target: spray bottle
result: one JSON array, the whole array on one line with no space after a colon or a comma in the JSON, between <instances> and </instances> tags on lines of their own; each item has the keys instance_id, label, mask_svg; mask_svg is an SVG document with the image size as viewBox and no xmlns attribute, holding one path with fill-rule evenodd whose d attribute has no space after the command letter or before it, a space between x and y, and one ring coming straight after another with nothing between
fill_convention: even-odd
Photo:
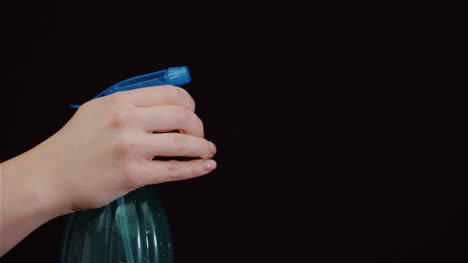
<instances>
[{"instance_id":1,"label":"spray bottle","mask_svg":"<svg viewBox=\"0 0 468 263\"><path fill-rule=\"evenodd\" d=\"M67 222L59 258L59 263L173 263L173 245L167 217L161 202L156 192L150 186L146 186L129 193L101 208L76 212L70 215ZM174 67L168 69L135 77L116 83L94 97L95 98L111 94L115 92L159 85L169 85L180 86L190 82L190 75L187 67ZM78 108L80 105L69 105L73 108Z\"/></svg>"}]
</instances>

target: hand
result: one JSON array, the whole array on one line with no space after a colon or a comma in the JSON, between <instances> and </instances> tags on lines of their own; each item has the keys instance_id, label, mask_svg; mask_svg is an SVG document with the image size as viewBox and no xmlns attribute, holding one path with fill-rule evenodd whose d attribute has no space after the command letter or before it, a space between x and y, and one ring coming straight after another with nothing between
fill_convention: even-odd
<instances>
[{"instance_id":1,"label":"hand","mask_svg":"<svg viewBox=\"0 0 468 263\"><path fill-rule=\"evenodd\" d=\"M203 123L194 112L195 104L191 96L183 89L172 86L157 86L116 93L90 101L81 106L73 117L61 130L28 153L32 162L26 165L32 165L42 178L40 182L57 209L60 215L75 211L100 207L135 189L146 185L186 179L204 175L216 168L216 162L211 159L217 150L213 143L204 139ZM189 161L153 161L154 156L182 156L203 158ZM178 130L182 133L152 133Z\"/></svg>"},{"instance_id":2,"label":"hand","mask_svg":"<svg viewBox=\"0 0 468 263\"><path fill-rule=\"evenodd\" d=\"M195 102L185 90L172 86L158 86L116 93L90 101L81 106L69 122L59 131L48 139L29 151L0 164L1 215L0 234L0 257L40 225L58 216L75 211L101 207L127 193L145 185L192 178L206 174L216 168L216 162L210 159L216 152L215 144L204 139L203 125L201 120L194 114ZM186 161L153 161L154 156L177 156L198 157L202 159ZM176 130L182 133L163 133Z\"/></svg>"}]
</instances>

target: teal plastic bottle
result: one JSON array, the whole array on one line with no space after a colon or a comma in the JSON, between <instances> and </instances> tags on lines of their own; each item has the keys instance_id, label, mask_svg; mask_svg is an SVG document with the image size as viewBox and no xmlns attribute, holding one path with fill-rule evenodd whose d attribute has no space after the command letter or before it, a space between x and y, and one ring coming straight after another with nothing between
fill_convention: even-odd
<instances>
[{"instance_id":1,"label":"teal plastic bottle","mask_svg":"<svg viewBox=\"0 0 468 263\"><path fill-rule=\"evenodd\" d=\"M63 236L62 246L59 257L59 263L170 263L174 262L173 247L170 229L165 211L161 202L153 187L146 186L129 193L101 208L77 212L69 216ZM118 83L98 94L95 98L107 95L120 91L158 85L168 85L180 86L190 82L190 75L187 67L175 67L169 69L131 78ZM80 105L70 105L75 109Z\"/></svg>"}]
</instances>

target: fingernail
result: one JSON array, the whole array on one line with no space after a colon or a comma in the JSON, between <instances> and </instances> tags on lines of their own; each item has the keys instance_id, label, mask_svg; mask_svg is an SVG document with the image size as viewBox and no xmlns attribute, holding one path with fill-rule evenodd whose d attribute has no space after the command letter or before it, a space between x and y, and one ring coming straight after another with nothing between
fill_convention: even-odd
<instances>
[{"instance_id":1,"label":"fingernail","mask_svg":"<svg viewBox=\"0 0 468 263\"><path fill-rule=\"evenodd\" d=\"M216 161L215 161L211 159L209 160L207 160L204 165L205 170L206 170L210 171L215 169L217 165Z\"/></svg>"},{"instance_id":2,"label":"fingernail","mask_svg":"<svg viewBox=\"0 0 468 263\"><path fill-rule=\"evenodd\" d=\"M209 148L211 152L214 156L215 153L216 155L217 149L214 143L210 141L209 144Z\"/></svg>"}]
</instances>

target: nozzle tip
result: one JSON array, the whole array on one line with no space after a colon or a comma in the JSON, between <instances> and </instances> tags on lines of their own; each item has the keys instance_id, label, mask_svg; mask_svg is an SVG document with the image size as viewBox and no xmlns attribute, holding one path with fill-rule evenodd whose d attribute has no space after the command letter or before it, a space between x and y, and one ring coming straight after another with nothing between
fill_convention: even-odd
<instances>
[{"instance_id":1,"label":"nozzle tip","mask_svg":"<svg viewBox=\"0 0 468 263\"><path fill-rule=\"evenodd\" d=\"M187 66L181 66L179 67L172 67L168 69L167 77L171 85L177 86L181 86L190 82L191 81L190 74Z\"/></svg>"}]
</instances>

